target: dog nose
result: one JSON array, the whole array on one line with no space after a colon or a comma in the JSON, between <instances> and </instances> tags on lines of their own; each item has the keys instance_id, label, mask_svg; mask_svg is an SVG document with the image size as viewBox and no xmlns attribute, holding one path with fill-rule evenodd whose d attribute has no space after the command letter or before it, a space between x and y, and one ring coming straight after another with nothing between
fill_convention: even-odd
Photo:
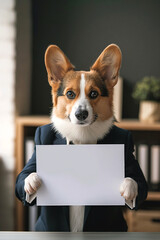
<instances>
[{"instance_id":1,"label":"dog nose","mask_svg":"<svg viewBox=\"0 0 160 240\"><path fill-rule=\"evenodd\" d=\"M89 111L85 110L78 109L75 113L76 118L81 121L84 121L88 116L88 112Z\"/></svg>"}]
</instances>

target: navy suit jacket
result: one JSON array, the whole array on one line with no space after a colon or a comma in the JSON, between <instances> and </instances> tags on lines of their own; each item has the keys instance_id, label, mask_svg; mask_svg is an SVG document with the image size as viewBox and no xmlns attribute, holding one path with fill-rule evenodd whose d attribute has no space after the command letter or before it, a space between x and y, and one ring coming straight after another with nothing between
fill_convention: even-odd
<instances>
[{"instance_id":1,"label":"navy suit jacket","mask_svg":"<svg viewBox=\"0 0 160 240\"><path fill-rule=\"evenodd\" d=\"M98 141L98 144L125 144L125 177L130 177L135 180L138 184L138 196L136 200L136 208L147 197L147 184L140 168L137 160L135 160L133 153L134 149L131 134L129 131L113 126L109 133L101 140ZM127 231L127 225L123 217L122 211L123 207L111 206L86 206L85 209L83 231L91 231L89 232L98 231ZM36 231L70 231L69 216L69 206L42 206L40 215L36 224ZM61 135L54 131L51 124L50 124L37 128L35 136L35 144L38 145L56 145L60 144L61 145L66 144L66 139L62 138ZM16 182L16 195L26 206L36 204L36 199L30 205L25 201L26 195L24 189L24 179L31 173L36 171L36 148L32 156L32 157L22 171L18 176Z\"/></svg>"}]
</instances>

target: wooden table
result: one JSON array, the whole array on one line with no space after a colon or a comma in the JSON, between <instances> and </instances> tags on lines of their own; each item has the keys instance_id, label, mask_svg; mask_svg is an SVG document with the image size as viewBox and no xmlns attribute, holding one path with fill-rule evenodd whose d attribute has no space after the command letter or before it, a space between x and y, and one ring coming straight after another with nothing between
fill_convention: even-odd
<instances>
[{"instance_id":1,"label":"wooden table","mask_svg":"<svg viewBox=\"0 0 160 240\"><path fill-rule=\"evenodd\" d=\"M134 233L136 232L130 233L64 233L46 232L0 232L0 240L48 240L107 240L152 240L159 240L160 238L160 233Z\"/></svg>"}]
</instances>

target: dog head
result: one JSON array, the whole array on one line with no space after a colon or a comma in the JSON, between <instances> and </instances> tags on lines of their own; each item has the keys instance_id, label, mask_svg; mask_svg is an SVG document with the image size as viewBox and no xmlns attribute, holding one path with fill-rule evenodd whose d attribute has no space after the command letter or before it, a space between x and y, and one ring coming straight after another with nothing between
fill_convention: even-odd
<instances>
[{"instance_id":1,"label":"dog head","mask_svg":"<svg viewBox=\"0 0 160 240\"><path fill-rule=\"evenodd\" d=\"M54 127L64 136L75 142L81 142L85 143L93 141L94 137L96 142L98 138L102 138L106 134L109 127L108 125L112 125L113 121L113 109L112 105L113 97L113 88L118 80L118 76L121 63L121 52L118 46L114 44L111 44L102 52L89 71L75 71L74 67L59 47L52 45L47 48L45 55L45 63L48 75L48 79L49 83L52 88L52 94L53 106L52 119L54 123ZM98 133L94 133L96 127ZM78 132L74 138L74 132Z\"/></svg>"}]
</instances>

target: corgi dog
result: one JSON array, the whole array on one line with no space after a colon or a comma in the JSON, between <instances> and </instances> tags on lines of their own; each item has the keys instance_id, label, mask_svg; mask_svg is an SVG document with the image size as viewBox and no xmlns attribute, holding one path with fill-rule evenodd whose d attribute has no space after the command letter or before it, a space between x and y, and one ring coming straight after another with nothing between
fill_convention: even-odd
<instances>
[{"instance_id":1,"label":"corgi dog","mask_svg":"<svg viewBox=\"0 0 160 240\"><path fill-rule=\"evenodd\" d=\"M71 141L75 144L92 144L96 143L98 139L102 139L109 131L112 126L114 121L113 100L113 89L117 82L121 63L121 50L117 45L113 44L107 46L92 66L89 71L75 71L73 66L69 60L58 46L54 45L49 46L45 54L45 63L48 75L48 79L49 83L52 88L52 98L53 102L52 121L56 130L69 142Z\"/></svg>"},{"instance_id":2,"label":"corgi dog","mask_svg":"<svg viewBox=\"0 0 160 240\"><path fill-rule=\"evenodd\" d=\"M89 71L75 71L75 68L66 56L58 46L52 45L47 48L45 55L45 65L47 70L49 83L52 89L53 108L51 117L54 129L60 133L67 140L67 144L73 143L74 144L96 144L98 140L103 139L113 126L115 120L113 106L113 90L118 80L118 79L122 56L120 48L114 44L107 46L92 66ZM132 203L135 199L138 193L138 185L136 181L129 177L125 177L120 186L120 192L121 194L132 208ZM36 196L36 192L41 185L41 181L36 172L32 172L24 179L24 189L27 194L26 201L31 203ZM75 214L77 219L81 219L81 223L77 223L76 229L82 230L82 225L84 213L84 206L82 207L72 206L70 213L71 217Z\"/></svg>"}]
</instances>

